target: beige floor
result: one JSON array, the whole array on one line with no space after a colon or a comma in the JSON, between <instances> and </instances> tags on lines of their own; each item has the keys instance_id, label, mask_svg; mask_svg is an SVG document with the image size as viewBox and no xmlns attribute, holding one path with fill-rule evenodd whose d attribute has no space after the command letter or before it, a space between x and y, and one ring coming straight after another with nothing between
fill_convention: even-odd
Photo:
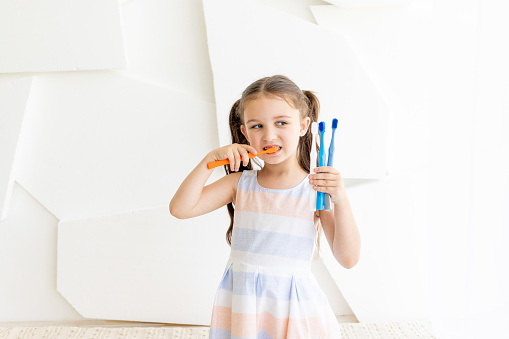
<instances>
[{"instance_id":1,"label":"beige floor","mask_svg":"<svg viewBox=\"0 0 509 339\"><path fill-rule=\"evenodd\" d=\"M31 327L54 326L66 326L89 327L148 327L171 326L188 328L193 327L203 327L201 326L195 326L176 324L151 323L147 322L135 322L117 321L93 319L78 321L61 321L57 322L53 321L49 322L0 322L0 327L8 328L19 327ZM338 316L337 318L339 323L358 323L357 317L353 316Z\"/></svg>"}]
</instances>

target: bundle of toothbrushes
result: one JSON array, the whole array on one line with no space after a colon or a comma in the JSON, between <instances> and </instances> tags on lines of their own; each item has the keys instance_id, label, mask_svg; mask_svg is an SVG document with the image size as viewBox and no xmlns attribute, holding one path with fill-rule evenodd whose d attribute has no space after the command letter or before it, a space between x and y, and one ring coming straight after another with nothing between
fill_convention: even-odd
<instances>
[{"instance_id":1,"label":"bundle of toothbrushes","mask_svg":"<svg viewBox=\"0 0 509 339\"><path fill-rule=\"evenodd\" d=\"M318 124L314 121L311 126L312 140L312 145L310 155L310 174L314 174L318 157L318 167L325 166L326 164L332 168L335 149L334 142L335 133L338 123L338 119L333 119L332 124L332 134L328 152L328 159L326 160L324 136L325 132L325 124L323 121ZM310 210L323 210L330 211L332 210L331 203L331 199L329 193L319 192L315 191L311 185L310 188ZM319 130L320 144L318 155L316 151L316 135Z\"/></svg>"}]
</instances>

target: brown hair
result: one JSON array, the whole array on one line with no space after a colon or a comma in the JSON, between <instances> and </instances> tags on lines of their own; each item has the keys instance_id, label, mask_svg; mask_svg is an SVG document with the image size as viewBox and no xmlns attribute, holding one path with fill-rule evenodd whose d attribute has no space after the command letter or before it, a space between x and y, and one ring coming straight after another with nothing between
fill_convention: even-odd
<instances>
[{"instance_id":1,"label":"brown hair","mask_svg":"<svg viewBox=\"0 0 509 339\"><path fill-rule=\"evenodd\" d=\"M244 123L244 108L246 103L261 96L276 96L284 99L291 107L299 110L301 119L309 117L311 122L317 122L320 107L318 99L312 91L301 91L297 85L287 77L282 75L273 75L275 76L261 78L250 85L243 91L241 98L234 103L230 111L229 121L232 143L250 144L242 133L240 128ZM299 139L297 154L299 164L304 171L309 173L310 167L310 153L312 145L312 136L309 127L307 133ZM227 208L231 219L230 225L226 233L226 240L230 246L233 228L234 216L234 208L233 203L228 203ZM253 169L251 161L247 166L240 165L239 172ZM230 168L227 164L225 170L227 175L231 173ZM260 167L262 167L256 158L251 159ZM318 237L318 250L320 237Z\"/></svg>"}]
</instances>

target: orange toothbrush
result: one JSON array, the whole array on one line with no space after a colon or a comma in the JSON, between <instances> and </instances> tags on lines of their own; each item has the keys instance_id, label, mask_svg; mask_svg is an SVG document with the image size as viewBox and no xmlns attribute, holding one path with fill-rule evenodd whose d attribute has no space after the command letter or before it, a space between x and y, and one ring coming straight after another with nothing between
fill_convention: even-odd
<instances>
[{"instance_id":1,"label":"orange toothbrush","mask_svg":"<svg viewBox=\"0 0 509 339\"><path fill-rule=\"evenodd\" d=\"M229 159L222 159L224 160L220 160L208 163L207 165L208 169L211 169L222 165L226 165L230 163ZM273 153L277 151L278 150L277 147L272 147L268 149L257 153L257 154L248 153L248 155L250 159L265 153Z\"/></svg>"}]
</instances>

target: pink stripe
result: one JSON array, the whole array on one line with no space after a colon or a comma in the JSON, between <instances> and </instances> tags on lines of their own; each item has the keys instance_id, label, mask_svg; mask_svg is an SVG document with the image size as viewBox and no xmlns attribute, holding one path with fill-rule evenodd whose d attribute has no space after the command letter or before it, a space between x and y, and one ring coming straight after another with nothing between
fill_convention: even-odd
<instances>
[{"instance_id":1,"label":"pink stripe","mask_svg":"<svg viewBox=\"0 0 509 339\"><path fill-rule=\"evenodd\" d=\"M269 192L262 192L238 190L236 200L235 209L241 211L278 215L309 220L313 221L313 212L309 210L309 199L299 197L287 196L282 200L280 194Z\"/></svg>"},{"instance_id":2,"label":"pink stripe","mask_svg":"<svg viewBox=\"0 0 509 339\"><path fill-rule=\"evenodd\" d=\"M231 335L241 338L245 338L256 337L260 331L264 331L274 338L317 338L329 332L329 328L324 328L320 317L311 317L304 319L279 319L267 312L255 314L231 313L231 307L214 306L211 325L212 328L231 330Z\"/></svg>"},{"instance_id":3,"label":"pink stripe","mask_svg":"<svg viewBox=\"0 0 509 339\"><path fill-rule=\"evenodd\" d=\"M210 328L225 329L230 330L231 328L231 307L218 306L214 306L213 308L211 324Z\"/></svg>"}]
</instances>

